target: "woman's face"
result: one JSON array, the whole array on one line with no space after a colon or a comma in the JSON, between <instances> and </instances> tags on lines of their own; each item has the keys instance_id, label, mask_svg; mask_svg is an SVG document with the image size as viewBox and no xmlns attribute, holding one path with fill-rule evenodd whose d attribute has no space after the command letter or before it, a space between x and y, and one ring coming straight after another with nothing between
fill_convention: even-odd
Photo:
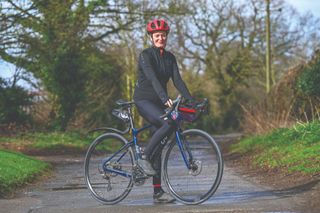
<instances>
[{"instance_id":1,"label":"woman's face","mask_svg":"<svg viewBox=\"0 0 320 213\"><path fill-rule=\"evenodd\" d=\"M156 32L152 34L152 40L155 47L160 48L165 48L167 40L167 33L163 31L158 31L160 32Z\"/></svg>"}]
</instances>

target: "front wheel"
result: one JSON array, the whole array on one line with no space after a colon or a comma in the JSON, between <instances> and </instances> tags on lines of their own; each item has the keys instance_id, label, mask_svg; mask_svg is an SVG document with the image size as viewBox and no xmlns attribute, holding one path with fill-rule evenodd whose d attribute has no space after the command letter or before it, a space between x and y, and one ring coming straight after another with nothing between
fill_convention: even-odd
<instances>
[{"instance_id":1,"label":"front wheel","mask_svg":"<svg viewBox=\"0 0 320 213\"><path fill-rule=\"evenodd\" d=\"M186 204L199 204L209 199L217 189L221 181L223 172L223 159L219 147L212 137L207 133L201 130L191 129L183 132L179 137L181 146L178 145L175 140L170 144L164 156L163 163L163 177L166 184L172 195L179 201ZM183 158L182 152L185 154Z\"/></svg>"},{"instance_id":2,"label":"front wheel","mask_svg":"<svg viewBox=\"0 0 320 213\"><path fill-rule=\"evenodd\" d=\"M125 198L131 190L133 185L132 175L133 167L133 152L126 139L122 136L116 133L105 133L97 138L91 145L88 150L85 159L85 181L89 190L95 199L104 204L114 204L119 202Z\"/></svg>"}]
</instances>

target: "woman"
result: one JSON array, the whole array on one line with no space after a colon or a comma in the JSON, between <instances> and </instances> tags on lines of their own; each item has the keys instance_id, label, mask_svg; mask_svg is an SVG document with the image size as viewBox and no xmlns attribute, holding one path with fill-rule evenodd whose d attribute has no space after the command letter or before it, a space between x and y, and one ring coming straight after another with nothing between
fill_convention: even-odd
<instances>
[{"instance_id":1,"label":"woman","mask_svg":"<svg viewBox=\"0 0 320 213\"><path fill-rule=\"evenodd\" d=\"M175 57L171 52L165 50L168 34L170 30L169 26L166 21L159 19L151 20L147 25L147 31L152 43L152 47L145 49L140 53L138 65L138 78L133 97L140 115L155 127L155 130L148 144L145 148L143 158L138 160L138 165L147 175L153 175L154 199L157 202L171 202L175 200L162 190L161 185L161 151L155 151L162 140L168 136L174 131L174 127L166 120L160 119L160 116L164 114L164 109L167 107L171 107L173 103L169 97L167 91L167 83L171 77L175 86L182 95L187 99L193 99L185 84L181 78ZM151 163L155 166L153 167Z\"/></svg>"}]
</instances>

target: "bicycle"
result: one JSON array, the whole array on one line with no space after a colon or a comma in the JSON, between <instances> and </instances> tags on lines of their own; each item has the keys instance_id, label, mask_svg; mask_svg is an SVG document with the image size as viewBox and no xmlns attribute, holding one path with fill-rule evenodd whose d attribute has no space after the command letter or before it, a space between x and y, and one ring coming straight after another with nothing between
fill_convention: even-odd
<instances>
[{"instance_id":1,"label":"bicycle","mask_svg":"<svg viewBox=\"0 0 320 213\"><path fill-rule=\"evenodd\" d=\"M167 119L175 123L176 129L171 139L161 141L163 153L162 164L162 178L171 195L179 201L185 204L199 204L209 199L216 191L221 181L223 172L223 159L218 145L210 135L202 130L196 129L182 130L182 122L187 121L194 122L206 108L208 103L207 99L191 107L183 104L180 94L170 109L167 109L165 114L160 118ZM143 173L137 164L137 160L141 157L141 148L138 144L138 134L152 126L148 125L141 128L136 129L133 122L132 109L134 102L128 102L121 100L116 102L120 107L120 109L114 109L112 113L129 125L124 131L112 128L100 128L94 130L100 130L107 131L95 139L90 146L86 154L85 161L85 182L93 197L100 202L108 205L115 204L123 200L130 192L134 185L137 186L143 185L146 179L151 177ZM131 140L129 141L123 136L131 131ZM117 147L115 152L108 151L110 146Z\"/></svg>"}]
</instances>

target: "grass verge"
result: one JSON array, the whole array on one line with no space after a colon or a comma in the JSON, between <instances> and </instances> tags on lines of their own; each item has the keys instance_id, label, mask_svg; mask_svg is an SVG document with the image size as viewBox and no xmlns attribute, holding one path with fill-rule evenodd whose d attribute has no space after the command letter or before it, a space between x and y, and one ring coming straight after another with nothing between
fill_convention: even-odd
<instances>
[{"instance_id":1,"label":"grass verge","mask_svg":"<svg viewBox=\"0 0 320 213\"><path fill-rule=\"evenodd\" d=\"M24 184L33 180L42 173L50 168L50 165L46 163L22 154L4 150L0 150L0 197L12 192L18 187L22 186Z\"/></svg>"},{"instance_id":2,"label":"grass verge","mask_svg":"<svg viewBox=\"0 0 320 213\"><path fill-rule=\"evenodd\" d=\"M301 122L290 129L286 128L279 129L269 134L245 138L238 143L231 146L231 151L234 153L239 153L252 156L254 166L271 169L281 169L288 173L299 172L309 175L320 175L320 121L315 122L301 124Z\"/></svg>"},{"instance_id":3,"label":"grass verge","mask_svg":"<svg viewBox=\"0 0 320 213\"><path fill-rule=\"evenodd\" d=\"M84 136L75 132L49 132L47 133L35 133L22 135L14 137L0 137L0 196L6 196L17 189L17 188L34 179L40 174L50 168L50 165L41 161L35 159L24 154L38 154L43 155L58 154L83 153L86 151L90 144L99 133L93 134L89 136ZM107 141L101 148L104 150L111 151L119 147L112 141ZM15 152L16 151L22 152L23 154Z\"/></svg>"},{"instance_id":4,"label":"grass verge","mask_svg":"<svg viewBox=\"0 0 320 213\"><path fill-rule=\"evenodd\" d=\"M0 137L0 147L7 149L20 151L21 152L31 154L52 154L56 153L60 154L67 153L81 153L85 152L92 141L96 135L84 136L78 133L74 132L50 132L44 133L40 132L38 133L32 133L18 136L14 137Z\"/></svg>"}]
</instances>

